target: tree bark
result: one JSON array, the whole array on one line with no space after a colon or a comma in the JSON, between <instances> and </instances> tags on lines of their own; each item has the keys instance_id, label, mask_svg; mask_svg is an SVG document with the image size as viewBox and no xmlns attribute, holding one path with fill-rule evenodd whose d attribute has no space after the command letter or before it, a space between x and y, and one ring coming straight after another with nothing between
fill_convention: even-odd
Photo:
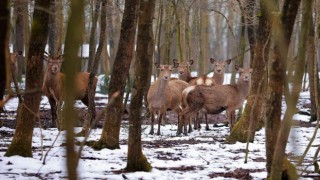
<instances>
[{"instance_id":1,"label":"tree bark","mask_svg":"<svg viewBox=\"0 0 320 180\"><path fill-rule=\"evenodd\" d=\"M151 166L142 152L141 137L141 123L142 119L141 117L143 96L147 92L147 88L150 83L152 67L152 59L154 50L154 46L152 24L154 14L155 6L155 0L148 0L144 1L141 1L139 17L138 33L137 46L137 54L135 64L135 75L130 106L129 126L128 149L128 158L126 170L131 171L151 171Z\"/></svg>"},{"instance_id":2,"label":"tree bark","mask_svg":"<svg viewBox=\"0 0 320 180\"><path fill-rule=\"evenodd\" d=\"M101 24L101 28L98 48L91 68L90 73L88 88L88 96L89 102L88 113L90 114L89 118L86 119L83 126L82 133L84 136L88 135L89 129L91 127L91 123L95 120L96 115L94 97L95 97L95 93L94 78L97 73L99 62L100 61L102 52L104 48L105 43L106 31L106 9L107 3L106 5L106 0L102 0L101 3L102 7L101 8L101 14L100 18Z\"/></svg>"},{"instance_id":3,"label":"tree bark","mask_svg":"<svg viewBox=\"0 0 320 180\"><path fill-rule=\"evenodd\" d=\"M75 111L74 110L74 96L73 96L75 89L74 81L76 73L78 70L78 65L80 64L80 60L78 56L78 52L80 47L81 39L81 35L82 31L79 31L82 22L78 20L83 18L84 10L84 0L71 0L71 14L69 18L68 25L65 42L64 56L65 70L66 77L65 82L65 106L63 110L63 116L66 129L66 157L67 155L66 163L68 174L68 179L75 180L77 179L77 159L78 155L75 151L74 132Z\"/></svg>"},{"instance_id":4,"label":"tree bark","mask_svg":"<svg viewBox=\"0 0 320 180\"><path fill-rule=\"evenodd\" d=\"M43 76L43 72L42 68L43 64L43 54L48 37L48 33L49 29L48 26L49 14L45 11L43 9L49 10L50 0L35 0L35 6L40 8L35 8L33 16L32 28L31 33L31 39L28 53L27 58L26 81L26 86L24 100L23 104L20 107L17 114L17 121L16 130L12 141L5 155L5 156L9 156L18 155L26 157L32 157L32 137L35 121L39 112L39 108L41 97L40 90L42 86L42 78L38 78ZM35 91L34 94L30 92Z\"/></svg>"},{"instance_id":5,"label":"tree bark","mask_svg":"<svg viewBox=\"0 0 320 180\"><path fill-rule=\"evenodd\" d=\"M303 14L302 19L301 32L299 36L298 55L297 63L295 67L294 72L289 70L287 77L288 81L286 84L292 83L292 87L285 93L286 97L286 101L287 107L283 120L281 123L280 130L276 142L272 162L270 178L274 179L279 179L284 176L282 171L283 161L285 157L285 151L288 139L292 124L292 118L296 110L296 104L298 100L301 89L304 70L305 58L306 44L310 25L309 21L312 16L312 1L303 1ZM291 14L293 12L297 13L300 3L294 2L288 2L288 5L292 6L297 9L290 9ZM293 18L293 20L288 19L287 23L288 22L294 23L295 16L296 15L292 14L287 18ZM288 172L286 176L294 176L294 174L288 174ZM283 75L284 76L286 72L284 70ZM294 179L293 177L289 179ZM285 56L280 56L284 57L285 60Z\"/></svg>"},{"instance_id":6,"label":"tree bark","mask_svg":"<svg viewBox=\"0 0 320 180\"><path fill-rule=\"evenodd\" d=\"M236 124L227 140L227 141L231 142L235 142L237 141L242 142L246 142L250 131L250 136L249 141L252 142L254 138L255 131L261 129L264 124L264 106L263 106L265 99L267 80L267 68L266 68L268 60L270 43L269 38L270 33L271 29L271 21L270 17L272 10L267 8L267 1L265 0L260 3L260 13L259 23L257 31L257 35L256 44L251 47L252 49L254 46L254 50L250 53L255 54L252 63L252 68L253 68L251 85L250 92L247 99L247 103L243 113L239 120ZM253 123L251 130L248 129L251 119Z\"/></svg>"},{"instance_id":7,"label":"tree bark","mask_svg":"<svg viewBox=\"0 0 320 180\"><path fill-rule=\"evenodd\" d=\"M88 72L91 72L93 64L94 64L95 59L96 45L95 36L97 27L97 23L99 15L100 9L100 0L95 0L94 15L93 15L91 28L89 42L89 57L87 69Z\"/></svg>"},{"instance_id":8,"label":"tree bark","mask_svg":"<svg viewBox=\"0 0 320 180\"><path fill-rule=\"evenodd\" d=\"M0 112L3 111L3 98L6 85L7 74L6 71L6 64L8 67L8 64L6 62L6 51L8 51L9 47L8 48L9 33L8 29L9 29L10 16L9 12L9 4L8 0L2 0L4 1L0 1L0 18L1 16L0 21L1 26L0 29L0 61Z\"/></svg>"},{"instance_id":9,"label":"tree bark","mask_svg":"<svg viewBox=\"0 0 320 180\"><path fill-rule=\"evenodd\" d=\"M49 50L49 54L53 55L57 53L58 53L57 50L58 49L57 44L58 40L57 31L56 11L56 5L55 0L50 0L50 10L51 14L49 14L49 36L48 40Z\"/></svg>"},{"instance_id":10,"label":"tree bark","mask_svg":"<svg viewBox=\"0 0 320 180\"><path fill-rule=\"evenodd\" d=\"M109 85L109 99L114 98L113 103L109 104L106 111L106 117L101 137L96 147L99 148L105 147L111 149L116 149L120 148L119 143L119 138L120 128L123 112L123 96L125 88L126 80L128 76L131 61L133 56L135 35L136 34L137 14L139 3L134 0L125 0L125 7L122 21L121 26L120 38L119 45L114 64L112 71L111 78ZM119 93L115 98L114 95Z\"/></svg>"}]
</instances>

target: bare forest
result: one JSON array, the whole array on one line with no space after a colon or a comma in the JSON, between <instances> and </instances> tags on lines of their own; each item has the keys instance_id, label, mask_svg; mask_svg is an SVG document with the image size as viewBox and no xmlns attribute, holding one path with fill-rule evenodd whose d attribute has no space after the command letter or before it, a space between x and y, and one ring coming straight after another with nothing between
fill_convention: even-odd
<instances>
[{"instance_id":1,"label":"bare forest","mask_svg":"<svg viewBox=\"0 0 320 180\"><path fill-rule=\"evenodd\" d=\"M320 135L318 131L320 115L320 37L320 0L314 0L18 0L1 0L0 6L0 179L38 178L43 179L207 179L212 178L233 179L320 179L319 167ZM29 161L27 166L22 163Z\"/></svg>"}]
</instances>

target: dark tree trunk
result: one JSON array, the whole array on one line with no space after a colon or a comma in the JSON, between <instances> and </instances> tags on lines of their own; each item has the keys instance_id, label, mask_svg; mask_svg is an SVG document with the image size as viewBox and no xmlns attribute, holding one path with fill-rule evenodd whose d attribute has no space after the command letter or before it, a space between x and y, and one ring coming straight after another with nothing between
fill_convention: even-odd
<instances>
[{"instance_id":1,"label":"dark tree trunk","mask_svg":"<svg viewBox=\"0 0 320 180\"><path fill-rule=\"evenodd\" d=\"M135 35L136 33L136 28L139 3L135 0L125 0L125 7L121 27L120 37L119 44L115 60L112 71L111 78L109 85L109 103L113 97L112 103L108 104L106 112L106 117L104 125L102 134L98 144L97 148L105 147L111 149L115 149L119 148L119 138L120 128L123 112L123 98L126 82L128 75L131 62L133 56Z\"/></svg>"},{"instance_id":2,"label":"dark tree trunk","mask_svg":"<svg viewBox=\"0 0 320 180\"><path fill-rule=\"evenodd\" d=\"M74 97L73 95L75 91L74 81L76 73L78 70L78 65L80 64L80 60L78 56L81 40L81 35L82 31L79 31L82 22L78 20L83 18L84 10L84 0L71 0L71 14L69 18L68 25L65 42L64 56L65 70L66 77L65 84L65 106L63 110L63 118L67 121L64 121L67 133L66 134L66 152L67 160L66 164L68 173L68 179L75 180L77 179L77 160L78 156L75 151L74 132L75 111L74 110Z\"/></svg>"},{"instance_id":3,"label":"dark tree trunk","mask_svg":"<svg viewBox=\"0 0 320 180\"><path fill-rule=\"evenodd\" d=\"M22 14L26 13L27 4L29 4L23 0L18 0L17 2L16 0L15 6L16 22L14 30L14 37L13 52L24 51L24 27L24 15ZM21 79L22 69L24 69L24 60L23 56L19 56L17 57L18 65L18 70L17 79Z\"/></svg>"},{"instance_id":4,"label":"dark tree trunk","mask_svg":"<svg viewBox=\"0 0 320 180\"><path fill-rule=\"evenodd\" d=\"M135 64L135 75L133 87L133 91L130 106L129 126L128 155L127 167L125 168L129 171L151 171L151 166L142 152L141 137L141 123L142 101L150 81L152 68L152 60L154 49L153 35L152 28L152 23L154 14L155 6L155 0L149 0L145 1L141 1L139 17L138 33L137 46L137 54Z\"/></svg>"},{"instance_id":5,"label":"dark tree trunk","mask_svg":"<svg viewBox=\"0 0 320 180\"><path fill-rule=\"evenodd\" d=\"M1 16L0 21L1 26L0 29L0 112L3 111L3 98L6 85L6 51L8 51L9 47L8 48L9 31L8 31L10 16L9 12L10 12L8 8L9 8L9 4L8 0L2 0L4 1L0 1L0 18Z\"/></svg>"},{"instance_id":6,"label":"dark tree trunk","mask_svg":"<svg viewBox=\"0 0 320 180\"><path fill-rule=\"evenodd\" d=\"M252 127L249 140L252 142L254 138L255 131L259 129L263 126L264 118L264 107L262 106L264 103L264 99L266 92L267 74L266 69L268 58L269 53L270 41L268 40L271 29L271 23L270 14L271 10L266 7L266 0L263 0L260 5L260 13L259 23L257 31L257 37L255 45L253 45L254 49L252 54L255 54L252 63L253 72L252 73L252 79L250 93L247 99L247 104L243 113L240 119L236 124L227 140L230 142L240 141L241 142L246 142L249 132L249 127L251 119L252 121Z\"/></svg>"},{"instance_id":7,"label":"dark tree trunk","mask_svg":"<svg viewBox=\"0 0 320 180\"><path fill-rule=\"evenodd\" d=\"M101 17L100 15L101 27L100 36L98 48L96 53L94 57L95 57L94 61L90 70L90 75L88 87L88 92L89 104L88 109L90 116L90 118L86 119L83 126L82 133L83 135L87 135L92 122L95 118L96 114L95 113L95 103L94 101L95 93L94 78L97 73L97 71L102 52L105 44L106 32L106 0L102 0Z\"/></svg>"},{"instance_id":8,"label":"dark tree trunk","mask_svg":"<svg viewBox=\"0 0 320 180\"><path fill-rule=\"evenodd\" d=\"M300 1L285 0L283 8L281 14L274 14L273 31L273 41L274 39L273 51L271 67L269 77L269 86L267 91L266 114L266 137L267 165L267 169L270 173L270 167L274 160L273 155L275 151L275 147L278 136L278 133L280 128L281 118L282 96L284 92L284 87L286 71L286 64L289 44L297 12L299 7ZM282 169L283 159L277 161L280 172Z\"/></svg>"},{"instance_id":9,"label":"dark tree trunk","mask_svg":"<svg viewBox=\"0 0 320 180\"><path fill-rule=\"evenodd\" d=\"M95 2L94 11L94 15L93 15L91 28L89 42L89 58L88 62L87 71L90 72L94 63L95 59L96 46L96 42L95 37L96 39L95 33L96 35L97 23L98 19L100 10L100 0L96 0Z\"/></svg>"},{"instance_id":10,"label":"dark tree trunk","mask_svg":"<svg viewBox=\"0 0 320 180\"><path fill-rule=\"evenodd\" d=\"M314 40L315 36L313 19L311 18L309 23L310 23L309 33L307 45L308 48L307 49L306 55L307 63L307 69L309 77L310 96L311 104L311 108L310 117L311 115L310 121L312 122L317 120L317 114L315 90L315 78L317 82L318 80L319 82L319 77L314 75L316 60L315 55L316 53Z\"/></svg>"},{"instance_id":11,"label":"dark tree trunk","mask_svg":"<svg viewBox=\"0 0 320 180\"><path fill-rule=\"evenodd\" d=\"M40 90L42 86L42 78L38 78L43 76L43 54L48 37L48 26L49 14L42 9L49 10L50 0L35 0L35 6L40 8L35 8L33 16L32 28L31 33L31 38L27 58L26 81L26 87L24 99L23 103L20 107L17 113L17 121L16 130L12 141L5 155L5 156L9 156L18 155L26 157L32 157L32 137L34 125L37 118L36 116L39 112L39 108L41 97Z\"/></svg>"}]
</instances>

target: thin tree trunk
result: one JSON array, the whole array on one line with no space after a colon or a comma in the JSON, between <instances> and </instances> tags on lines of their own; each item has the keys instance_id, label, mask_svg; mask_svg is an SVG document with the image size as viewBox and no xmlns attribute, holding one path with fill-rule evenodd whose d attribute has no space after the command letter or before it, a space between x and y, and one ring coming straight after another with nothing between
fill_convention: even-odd
<instances>
[{"instance_id":1,"label":"thin tree trunk","mask_svg":"<svg viewBox=\"0 0 320 180\"><path fill-rule=\"evenodd\" d=\"M134 0L125 0L125 8L121 25L120 39L117 53L112 71L111 78L109 85L109 98L114 98L114 102L108 105L106 112L106 117L101 137L95 148L100 148L105 147L111 149L116 149L120 148L119 143L119 138L120 128L123 112L123 96L125 88L126 81L129 71L131 61L133 56L134 44L137 20L137 14L139 6L138 2ZM115 94L119 94L118 96L114 97Z\"/></svg>"},{"instance_id":2,"label":"thin tree trunk","mask_svg":"<svg viewBox=\"0 0 320 180\"><path fill-rule=\"evenodd\" d=\"M48 40L49 48L49 54L53 55L57 53L57 44L58 40L57 37L57 30L56 13L56 7L55 0L50 0L50 10L51 14L49 14L49 36Z\"/></svg>"},{"instance_id":3,"label":"thin tree trunk","mask_svg":"<svg viewBox=\"0 0 320 180\"><path fill-rule=\"evenodd\" d=\"M26 81L26 87L25 92L27 92L24 96L24 102L20 107L17 114L17 121L16 130L12 141L5 155L5 156L9 156L18 155L26 157L32 157L32 138L33 130L37 115L38 115L41 96L40 90L42 85L42 78L38 78L43 76L43 54L47 41L49 28L48 27L49 14L45 11L43 9L49 10L50 0L35 0L35 6L40 8L35 8L33 16L33 20L31 34L31 39L27 58ZM32 94L31 91L36 91Z\"/></svg>"},{"instance_id":4,"label":"thin tree trunk","mask_svg":"<svg viewBox=\"0 0 320 180\"><path fill-rule=\"evenodd\" d=\"M65 85L65 106L63 112L63 117L68 121L64 121L67 133L66 134L66 157L67 155L66 163L68 174L68 179L75 180L77 179L77 155L75 151L74 136L74 123L75 119L74 102L74 98L73 94L75 90L74 81L76 72L78 71L78 65L80 62L78 55L79 50L81 41L81 31L79 31L82 22L78 19L82 19L84 11L84 0L71 0L71 14L69 18L67 31L66 35L64 55L65 59L65 72L66 76Z\"/></svg>"},{"instance_id":5,"label":"thin tree trunk","mask_svg":"<svg viewBox=\"0 0 320 180\"><path fill-rule=\"evenodd\" d=\"M282 173L283 160L285 157L285 151L288 139L292 124L292 118L296 110L296 104L299 97L299 94L301 90L302 81L304 70L305 58L306 44L310 25L309 21L312 16L312 0L310 1L303 1L303 13L301 29L301 33L299 36L298 54L298 58L297 63L295 67L294 72L290 71L288 73L288 77L289 81L287 83L292 83L293 87L286 92L286 98L287 109L284 116L277 139L273 156L271 172L271 179L279 179L283 176ZM296 14L299 7L299 3L294 3L290 6L296 6ZM295 19L295 16L291 16L291 18ZM292 176L292 174L288 174L287 176ZM291 74L294 73L294 76Z\"/></svg>"},{"instance_id":6,"label":"thin tree trunk","mask_svg":"<svg viewBox=\"0 0 320 180\"><path fill-rule=\"evenodd\" d=\"M89 58L88 63L87 70L89 73L92 69L93 64L95 60L96 46L95 36L97 27L97 23L99 15L100 9L100 0L95 0L94 13L92 20L92 22L89 41Z\"/></svg>"},{"instance_id":7,"label":"thin tree trunk","mask_svg":"<svg viewBox=\"0 0 320 180\"><path fill-rule=\"evenodd\" d=\"M152 24L154 14L155 6L155 0L148 0L144 1L141 1L139 17L138 33L137 46L137 55L135 65L135 75L133 88L134 94L133 92L130 107L129 125L128 148L128 158L126 170L131 171L151 171L151 166L142 152L141 137L141 126L142 116L141 118L143 96L148 89L147 88L150 81L152 68L152 60L154 49L153 35Z\"/></svg>"}]
</instances>

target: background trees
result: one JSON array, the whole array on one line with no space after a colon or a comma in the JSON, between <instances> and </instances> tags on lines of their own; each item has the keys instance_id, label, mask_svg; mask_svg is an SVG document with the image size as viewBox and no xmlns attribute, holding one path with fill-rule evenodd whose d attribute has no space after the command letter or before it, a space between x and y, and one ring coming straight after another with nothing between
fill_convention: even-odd
<instances>
[{"instance_id":1,"label":"background trees","mask_svg":"<svg viewBox=\"0 0 320 180\"><path fill-rule=\"evenodd\" d=\"M64 63L64 71L77 71L73 67L77 64L77 70L85 69L95 74L106 74L110 79L108 92L110 99L114 98L113 102L108 106L103 133L98 144L102 147L113 149L119 148L119 132L124 108L123 97L126 86L128 76L135 77L133 88L136 94L132 94L130 113L131 129L130 150L136 146L141 146L139 139L140 114L143 104L142 97L150 82L152 61L164 64L171 64L171 59L178 58L180 62L187 61L192 58L196 62L192 69L200 75L210 72L209 58L222 59L233 58L234 64L250 66L254 69L252 76L252 88L247 100L246 108L228 139L230 142L241 141L253 141L255 131L265 125L267 137L267 169L270 174L274 151L280 154L277 159L276 165L281 166L284 147L276 147L279 129L284 129L285 125L281 124L281 102L283 95L289 99L295 97L289 93L288 81L294 77L300 79L304 71L308 72L311 97L311 120L317 120L316 105L319 100L319 77L317 73L318 69L319 45L319 0L313 0L307 1L315 5L305 4L300 6L300 1L288 0L235 0L231 1L195 0L168 0L158 1L112 0L102 1L108 5L101 7L101 0L82 1L81 9L76 9L85 16L74 17L75 7L70 5L76 1L64 0L53 0L37 1L17 0L12 2L11 10L14 15L10 20L12 27L7 26L6 22L1 23L1 36L0 67L0 101L3 97L5 82L8 77L5 72L5 52L11 44L11 52L21 50L25 52L26 65L23 65L23 58L19 60L20 73L24 74L26 79L25 95L18 112L16 134L6 155L16 155L31 156L32 129L39 110L40 94L37 90L41 87L42 65L43 54L47 43L49 54L55 53L66 46L65 55L71 60ZM82 64L77 60L77 46L84 44L90 44L87 55L81 51ZM73 21L79 21L74 28L67 24L69 17ZM3 16L9 16L6 13L7 1L3 1ZM302 82L298 81L295 91L296 95L300 91ZM296 101L287 101L287 107L294 108ZM128 169L134 166L134 161L129 156ZM130 152L139 156L144 157L139 150ZM6 32L12 32L9 41ZM285 72L295 72L293 77ZM287 132L281 131L285 140ZM71 103L67 103L67 108L72 109ZM308 47L305 55L303 47ZM136 35L138 22L139 21L138 35ZM95 50L99 41L99 49ZM307 70L303 68L307 62ZM73 54L67 54L71 49ZM302 9L309 6L308 10ZM237 75L233 74L235 80ZM287 116L290 121L291 116Z\"/></svg>"}]
</instances>

